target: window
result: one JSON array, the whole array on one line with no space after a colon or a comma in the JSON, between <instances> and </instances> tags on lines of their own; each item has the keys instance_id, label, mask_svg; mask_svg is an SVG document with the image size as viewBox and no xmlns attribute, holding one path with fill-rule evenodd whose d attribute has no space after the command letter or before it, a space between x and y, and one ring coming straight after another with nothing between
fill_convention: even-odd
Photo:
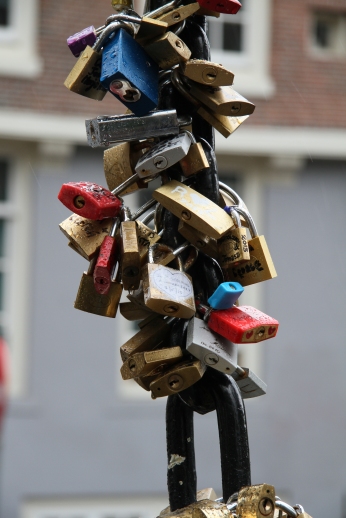
<instances>
[{"instance_id":1,"label":"window","mask_svg":"<svg viewBox=\"0 0 346 518\"><path fill-rule=\"evenodd\" d=\"M271 0L263 0L259 2L255 0L242 0L242 7L236 15L229 15L221 14L219 18L208 17L209 31L209 36L211 47L211 61L222 64L235 74L234 87L240 93L244 95L268 98L274 91L274 85L270 76L269 67L270 60L271 8Z\"/></svg>"},{"instance_id":2,"label":"window","mask_svg":"<svg viewBox=\"0 0 346 518\"><path fill-rule=\"evenodd\" d=\"M326 13L313 13L310 37L311 39L311 46L314 53L320 56L331 57L329 56L341 57L346 56L346 15L337 13Z\"/></svg>"},{"instance_id":3,"label":"window","mask_svg":"<svg viewBox=\"0 0 346 518\"><path fill-rule=\"evenodd\" d=\"M37 27L39 19L38 0L0 0L0 75L23 77L35 77L42 71L42 62L38 55Z\"/></svg>"}]
</instances>

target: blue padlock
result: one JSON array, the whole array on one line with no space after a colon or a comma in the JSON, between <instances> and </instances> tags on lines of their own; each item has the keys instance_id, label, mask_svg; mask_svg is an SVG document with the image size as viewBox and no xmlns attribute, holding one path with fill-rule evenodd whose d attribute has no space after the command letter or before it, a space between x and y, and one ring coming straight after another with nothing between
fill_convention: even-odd
<instances>
[{"instance_id":1,"label":"blue padlock","mask_svg":"<svg viewBox=\"0 0 346 518\"><path fill-rule=\"evenodd\" d=\"M239 297L243 293L244 289L238 282L225 282L220 284L213 294L209 297L208 302L210 306L214 309L226 309L231 308Z\"/></svg>"},{"instance_id":2,"label":"blue padlock","mask_svg":"<svg viewBox=\"0 0 346 518\"><path fill-rule=\"evenodd\" d=\"M100 82L106 88L118 99L137 116L141 116L146 114L157 107L158 101L158 66L147 54L139 43L132 38L124 29L118 29L115 33L114 37L105 45L102 55L102 65Z\"/></svg>"}]
</instances>

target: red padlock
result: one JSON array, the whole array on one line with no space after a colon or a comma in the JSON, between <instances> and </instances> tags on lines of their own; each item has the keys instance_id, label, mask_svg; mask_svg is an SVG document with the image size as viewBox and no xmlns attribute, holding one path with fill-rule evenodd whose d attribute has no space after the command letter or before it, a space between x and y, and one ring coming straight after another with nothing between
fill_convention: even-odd
<instances>
[{"instance_id":1,"label":"red padlock","mask_svg":"<svg viewBox=\"0 0 346 518\"><path fill-rule=\"evenodd\" d=\"M216 12L228 14L236 14L243 5L237 0L197 0L200 6Z\"/></svg>"},{"instance_id":2,"label":"red padlock","mask_svg":"<svg viewBox=\"0 0 346 518\"><path fill-rule=\"evenodd\" d=\"M234 307L224 310L214 310L202 304L196 304L197 309L203 314L209 328L227 339L235 343L255 343L275 337L277 333L279 322L271 317L251 306L244 306Z\"/></svg>"},{"instance_id":3,"label":"red padlock","mask_svg":"<svg viewBox=\"0 0 346 518\"><path fill-rule=\"evenodd\" d=\"M58 199L68 208L75 213L83 217L94 220L101 220L106 218L118 216L122 205L121 200L114 195L108 190L97 184L89 182L71 182L63 184L58 195Z\"/></svg>"},{"instance_id":4,"label":"red padlock","mask_svg":"<svg viewBox=\"0 0 346 518\"><path fill-rule=\"evenodd\" d=\"M111 230L110 235L105 237L102 243L93 274L94 284L96 291L102 295L106 295L110 288L112 272L117 259L116 249L117 249L116 239L115 237L120 224L119 218L117 218Z\"/></svg>"}]
</instances>

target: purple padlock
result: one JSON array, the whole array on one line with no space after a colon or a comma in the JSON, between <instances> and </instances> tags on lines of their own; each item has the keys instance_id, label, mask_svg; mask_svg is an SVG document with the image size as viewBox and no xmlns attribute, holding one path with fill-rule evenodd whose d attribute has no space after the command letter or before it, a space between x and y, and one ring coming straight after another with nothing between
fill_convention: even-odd
<instances>
[{"instance_id":1,"label":"purple padlock","mask_svg":"<svg viewBox=\"0 0 346 518\"><path fill-rule=\"evenodd\" d=\"M94 26L90 26L75 34L69 37L67 41L68 46L75 57L79 57L80 54L88 45L92 47L95 42L97 38L96 31Z\"/></svg>"}]
</instances>

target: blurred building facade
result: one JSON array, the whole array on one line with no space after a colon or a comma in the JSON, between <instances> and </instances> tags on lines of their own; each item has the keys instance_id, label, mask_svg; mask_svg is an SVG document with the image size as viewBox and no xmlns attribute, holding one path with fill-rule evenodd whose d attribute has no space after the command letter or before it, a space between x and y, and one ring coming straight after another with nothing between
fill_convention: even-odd
<instances>
[{"instance_id":1,"label":"blurred building facade","mask_svg":"<svg viewBox=\"0 0 346 518\"><path fill-rule=\"evenodd\" d=\"M12 361L11 399L3 431L0 461L1 518L151 518L166 505L165 400L152 401L149 394L121 379L119 347L136 330L120 316L114 321L74 310L73 303L86 262L67 248L66 239L57 227L69 214L56 198L62 182L87 180L103 184L102 150L87 147L83 120L102 114L123 113L123 108L108 94L101 104L70 92L62 85L75 61L65 44L66 37L92 24L100 27L111 12L109 1L0 0L0 327L10 348ZM277 493L292 504L300 502L313 517L346 518L346 382L343 374L346 357L345 278L346 251L342 238L346 212L346 5L344 0L244 0L243 8L236 17L210 19L209 32L213 59L235 72L235 89L255 103L255 113L228 139L215 135L220 176L242 195L260 230L266 236L279 276L275 280L246 289L242 302L255 306L279 320L282 326L276 339L240 350L243 365L252 368L268 385L268 395L246 402L249 431L253 483L266 482L275 485ZM195 418L198 487L221 489L216 418L215 414ZM140 199L133 195L129 202L134 207L151 195L146 192Z\"/></svg>"}]
</instances>

